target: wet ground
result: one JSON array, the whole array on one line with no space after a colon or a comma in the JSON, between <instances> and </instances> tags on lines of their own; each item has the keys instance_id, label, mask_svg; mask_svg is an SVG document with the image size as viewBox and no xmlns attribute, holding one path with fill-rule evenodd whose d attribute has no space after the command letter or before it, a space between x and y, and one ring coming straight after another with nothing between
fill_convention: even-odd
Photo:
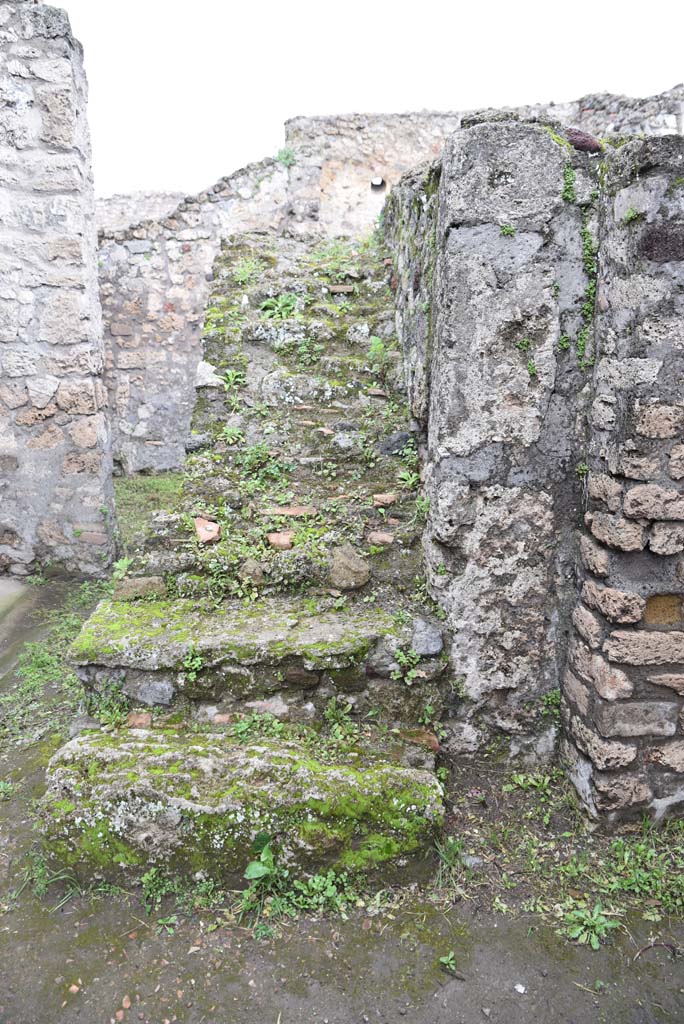
<instances>
[{"instance_id":1,"label":"wet ground","mask_svg":"<svg viewBox=\"0 0 684 1024\"><path fill-rule=\"evenodd\" d=\"M348 918L289 923L267 941L256 941L248 929L224 923L218 910L187 917L171 906L147 916L138 899L118 895L74 896L60 907L65 885L56 884L39 900L28 884L20 891L34 837L31 801L40 795L45 761L59 739L49 727L32 744L4 743L0 755L0 779L12 784L11 798L0 801L0 1023L7 1024L93 1024L112 1021L183 1022L190 1024L355 1024L359 1022L433 1024L459 1024L490 1020L507 1024L640 1024L684 1021L684 961L662 945L649 948L649 924L637 917L597 952L567 942L533 915L491 914L475 898L441 909L417 896L397 908L358 908ZM0 693L12 685L12 671L23 643L46 636L45 613L65 600L68 584L20 588L0 582ZM657 932L684 946L684 924L665 921ZM453 976L438 961L453 951Z\"/></svg>"}]
</instances>

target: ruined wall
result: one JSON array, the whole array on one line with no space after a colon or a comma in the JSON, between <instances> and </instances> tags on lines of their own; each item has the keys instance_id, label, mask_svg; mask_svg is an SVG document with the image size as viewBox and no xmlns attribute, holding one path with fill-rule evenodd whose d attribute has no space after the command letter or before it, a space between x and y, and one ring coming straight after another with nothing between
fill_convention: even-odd
<instances>
[{"instance_id":1,"label":"ruined wall","mask_svg":"<svg viewBox=\"0 0 684 1024\"><path fill-rule=\"evenodd\" d=\"M288 212L290 229L299 233L316 230L332 235L362 235L371 230L391 189L406 172L427 160L440 156L446 138L460 125L460 114L423 111L418 113L366 115L357 114L322 117L300 117L286 121L286 145L292 150L294 161L290 171L290 202ZM373 179L380 179L384 184L377 189L372 186Z\"/></svg>"},{"instance_id":2,"label":"ruined wall","mask_svg":"<svg viewBox=\"0 0 684 1024\"><path fill-rule=\"evenodd\" d=\"M122 230L146 220L160 220L172 214L185 197L181 192L135 192L96 198L95 215L97 230L109 233Z\"/></svg>"},{"instance_id":3,"label":"ruined wall","mask_svg":"<svg viewBox=\"0 0 684 1024\"><path fill-rule=\"evenodd\" d=\"M640 816L647 810L657 817L684 807L684 445L684 138L636 141L609 155L603 165L594 371L587 460L585 531L581 538L581 597L574 614L574 635L564 682L565 756L586 803L593 813Z\"/></svg>"},{"instance_id":4,"label":"ruined wall","mask_svg":"<svg viewBox=\"0 0 684 1024\"><path fill-rule=\"evenodd\" d=\"M398 324L407 357L411 409L424 431L424 480L430 508L424 541L430 590L445 610L453 638L452 667L462 678L462 700L448 727L451 753L479 750L498 733L510 751L551 751L551 695L563 684L564 756L589 811L619 818L649 810L657 817L684 802L684 561L683 361L681 340L684 243L684 138L636 141L596 157L575 152L553 126L471 118L446 146L443 162L404 178L387 207L388 241L394 253Z\"/></svg>"},{"instance_id":5,"label":"ruined wall","mask_svg":"<svg viewBox=\"0 0 684 1024\"><path fill-rule=\"evenodd\" d=\"M275 161L263 161L240 171L196 197L184 200L169 218L147 221L124 231L100 234L100 291L104 318L107 359L105 378L112 410L114 457L126 472L179 467L184 459L195 398L194 380L201 355L200 337L213 264L222 238L234 232L279 227L286 201L287 171Z\"/></svg>"},{"instance_id":6,"label":"ruined wall","mask_svg":"<svg viewBox=\"0 0 684 1024\"><path fill-rule=\"evenodd\" d=\"M86 119L86 86L80 45L73 40L65 13L34 3L16 2L0 6L0 265L3 281L0 296L0 570L26 573L35 557L54 560L81 572L98 572L111 556L109 532L112 511L110 441L105 414L106 395L102 383L102 334L96 275L96 254L89 140Z\"/></svg>"},{"instance_id":7,"label":"ruined wall","mask_svg":"<svg viewBox=\"0 0 684 1024\"><path fill-rule=\"evenodd\" d=\"M187 197L167 216L165 196L115 197L102 203L101 209L106 227L101 234L100 277L108 356L106 380L113 414L114 456L126 472L177 467L183 460L194 396L193 380L199 360L199 335L208 287L206 280L222 239L232 232L268 226L296 234L363 235L372 229L391 188L407 170L441 153L445 141L470 116L457 113L421 112L402 114L344 115L293 119L286 124L285 145L280 162L270 160L246 168L195 197ZM601 132L609 130L658 132L681 122L682 87L645 101L608 96L589 97L573 103L519 108L519 116L541 116L551 111L557 119ZM158 201L165 214L148 216ZM381 188L373 188L373 179L383 182Z\"/></svg>"}]
</instances>

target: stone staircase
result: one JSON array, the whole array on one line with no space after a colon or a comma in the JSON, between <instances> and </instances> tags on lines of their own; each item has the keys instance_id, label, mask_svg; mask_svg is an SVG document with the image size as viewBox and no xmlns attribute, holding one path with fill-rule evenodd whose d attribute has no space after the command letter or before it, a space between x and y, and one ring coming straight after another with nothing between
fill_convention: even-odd
<instances>
[{"instance_id":1,"label":"stone staircase","mask_svg":"<svg viewBox=\"0 0 684 1024\"><path fill-rule=\"evenodd\" d=\"M316 241L256 233L227 239L216 262L197 383L198 395L180 499L175 510L153 514L141 528L124 578L94 612L73 646L73 661L96 703L123 693L134 707L151 709L129 716L133 728L77 735L52 761L42 821L57 861L85 873L138 873L150 863L239 879L255 838L275 835L284 861L303 870L331 865L415 877L443 817L441 787L434 773L437 723L452 694L442 633L421 577L420 538L426 509L419 495L417 439L409 430L387 262L374 242Z\"/></svg>"}]
</instances>

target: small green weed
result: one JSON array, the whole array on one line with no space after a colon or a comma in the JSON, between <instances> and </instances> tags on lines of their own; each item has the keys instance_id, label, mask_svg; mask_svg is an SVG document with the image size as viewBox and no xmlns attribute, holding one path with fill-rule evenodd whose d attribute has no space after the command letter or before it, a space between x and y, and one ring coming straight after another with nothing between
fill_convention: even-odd
<instances>
[{"instance_id":1,"label":"small green weed","mask_svg":"<svg viewBox=\"0 0 684 1024\"><path fill-rule=\"evenodd\" d=\"M601 942L609 935L610 931L620 927L619 922L610 919L603 911L601 903L597 901L592 910L583 901L573 906L565 912L563 933L569 938L583 945L588 945L595 951L599 949Z\"/></svg>"},{"instance_id":2,"label":"small green weed","mask_svg":"<svg viewBox=\"0 0 684 1024\"><path fill-rule=\"evenodd\" d=\"M295 316L297 310L298 296L293 293L284 293L267 299L260 305L260 308L264 319L284 320Z\"/></svg>"},{"instance_id":3,"label":"small green weed","mask_svg":"<svg viewBox=\"0 0 684 1024\"><path fill-rule=\"evenodd\" d=\"M277 153L275 159L279 163L284 167L289 169L291 167L296 163L296 156L293 148L289 147L282 147Z\"/></svg>"}]
</instances>

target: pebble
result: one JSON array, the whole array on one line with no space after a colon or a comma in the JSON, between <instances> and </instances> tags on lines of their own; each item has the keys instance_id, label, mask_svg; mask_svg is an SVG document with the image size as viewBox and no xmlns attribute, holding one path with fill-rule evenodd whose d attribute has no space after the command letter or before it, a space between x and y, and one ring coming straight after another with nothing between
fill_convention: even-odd
<instances>
[{"instance_id":1,"label":"pebble","mask_svg":"<svg viewBox=\"0 0 684 1024\"><path fill-rule=\"evenodd\" d=\"M278 550L290 550L293 546L293 542L295 534L294 531L288 530L290 531L280 531L267 534L267 540L270 546Z\"/></svg>"},{"instance_id":2,"label":"pebble","mask_svg":"<svg viewBox=\"0 0 684 1024\"><path fill-rule=\"evenodd\" d=\"M381 531L373 531L368 534L367 540L369 544L376 546L390 546L394 541L394 535L390 533Z\"/></svg>"},{"instance_id":3,"label":"pebble","mask_svg":"<svg viewBox=\"0 0 684 1024\"><path fill-rule=\"evenodd\" d=\"M221 538L221 528L219 524L200 516L194 518L194 525L196 534L199 541L204 544L215 543Z\"/></svg>"},{"instance_id":4,"label":"pebble","mask_svg":"<svg viewBox=\"0 0 684 1024\"><path fill-rule=\"evenodd\" d=\"M395 493L379 493L377 494L373 494L373 506L377 508L393 505L397 499Z\"/></svg>"}]
</instances>

